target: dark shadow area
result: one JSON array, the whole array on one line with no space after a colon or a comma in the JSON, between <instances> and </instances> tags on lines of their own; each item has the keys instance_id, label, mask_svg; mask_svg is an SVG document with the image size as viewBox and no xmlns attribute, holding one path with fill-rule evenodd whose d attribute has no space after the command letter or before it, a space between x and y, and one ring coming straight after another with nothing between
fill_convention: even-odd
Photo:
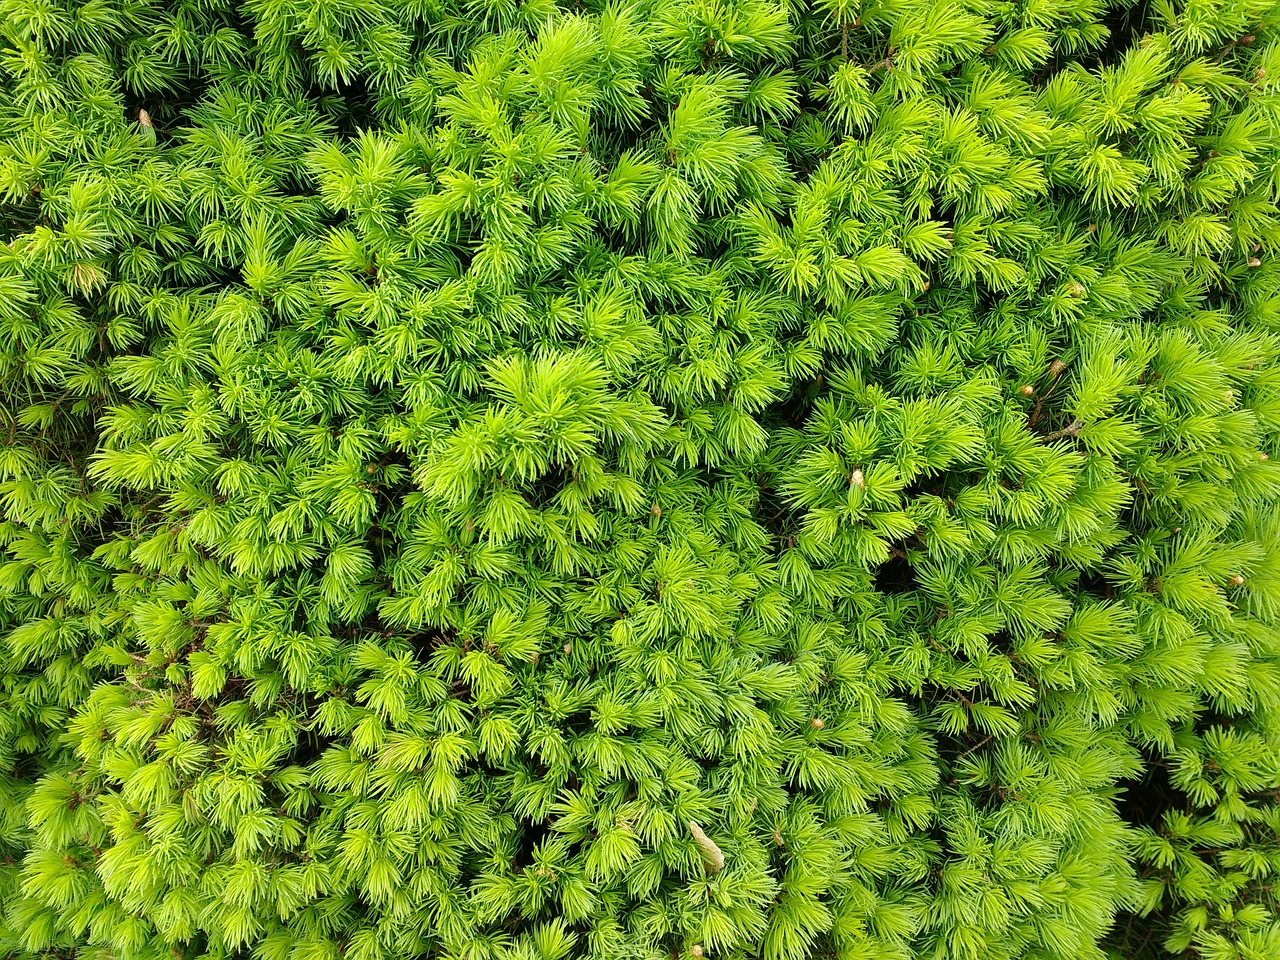
<instances>
[{"instance_id":1,"label":"dark shadow area","mask_svg":"<svg viewBox=\"0 0 1280 960\"><path fill-rule=\"evenodd\" d=\"M893 556L876 570L873 583L876 590L884 594L893 594L906 593L916 590L919 585L910 562L905 557Z\"/></svg>"},{"instance_id":2,"label":"dark shadow area","mask_svg":"<svg viewBox=\"0 0 1280 960\"><path fill-rule=\"evenodd\" d=\"M1125 783L1116 800L1117 813L1131 826L1159 829L1162 815L1167 810L1182 808L1186 803L1185 795L1173 785L1169 777L1167 766L1144 751L1145 771L1141 779Z\"/></svg>"}]
</instances>

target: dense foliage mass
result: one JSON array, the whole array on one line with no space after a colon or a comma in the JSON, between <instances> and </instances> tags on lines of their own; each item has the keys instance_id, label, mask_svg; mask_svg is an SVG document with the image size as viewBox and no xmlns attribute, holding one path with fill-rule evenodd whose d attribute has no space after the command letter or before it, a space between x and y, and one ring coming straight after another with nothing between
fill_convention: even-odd
<instances>
[{"instance_id":1,"label":"dense foliage mass","mask_svg":"<svg viewBox=\"0 0 1280 960\"><path fill-rule=\"evenodd\" d=\"M109 960L670 960L674 958L1026 960L1276 960L1280 937L1280 4L1257 0L573 0L0 0L0 957Z\"/></svg>"}]
</instances>

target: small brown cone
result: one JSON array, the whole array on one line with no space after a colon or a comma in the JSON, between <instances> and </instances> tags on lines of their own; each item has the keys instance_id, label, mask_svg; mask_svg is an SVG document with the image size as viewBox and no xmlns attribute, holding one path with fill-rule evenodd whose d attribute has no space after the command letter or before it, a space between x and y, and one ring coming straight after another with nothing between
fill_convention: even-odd
<instances>
[{"instance_id":1,"label":"small brown cone","mask_svg":"<svg viewBox=\"0 0 1280 960\"><path fill-rule=\"evenodd\" d=\"M725 859L723 853L697 823L691 820L688 825L695 841L701 850L708 874L715 874L721 871L725 865Z\"/></svg>"}]
</instances>

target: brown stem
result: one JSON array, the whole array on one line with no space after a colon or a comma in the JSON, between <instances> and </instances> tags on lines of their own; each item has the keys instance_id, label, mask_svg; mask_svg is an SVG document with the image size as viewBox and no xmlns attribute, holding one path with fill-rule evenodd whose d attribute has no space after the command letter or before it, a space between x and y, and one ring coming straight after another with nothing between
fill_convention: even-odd
<instances>
[{"instance_id":1,"label":"brown stem","mask_svg":"<svg viewBox=\"0 0 1280 960\"><path fill-rule=\"evenodd\" d=\"M990 735L978 743L957 756L957 761L960 760L989 743L994 737Z\"/></svg>"}]
</instances>

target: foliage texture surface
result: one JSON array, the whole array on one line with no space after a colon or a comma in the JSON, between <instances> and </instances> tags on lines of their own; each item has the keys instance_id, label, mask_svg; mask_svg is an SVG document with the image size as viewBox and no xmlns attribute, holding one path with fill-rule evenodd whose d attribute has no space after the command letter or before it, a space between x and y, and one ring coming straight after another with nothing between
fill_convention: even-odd
<instances>
[{"instance_id":1,"label":"foliage texture surface","mask_svg":"<svg viewBox=\"0 0 1280 960\"><path fill-rule=\"evenodd\" d=\"M1277 960L1280 951L1280 226L1280 7L1272 0L565 0L0 0L0 957L104 960L671 960L677 958L928 960Z\"/></svg>"}]
</instances>

